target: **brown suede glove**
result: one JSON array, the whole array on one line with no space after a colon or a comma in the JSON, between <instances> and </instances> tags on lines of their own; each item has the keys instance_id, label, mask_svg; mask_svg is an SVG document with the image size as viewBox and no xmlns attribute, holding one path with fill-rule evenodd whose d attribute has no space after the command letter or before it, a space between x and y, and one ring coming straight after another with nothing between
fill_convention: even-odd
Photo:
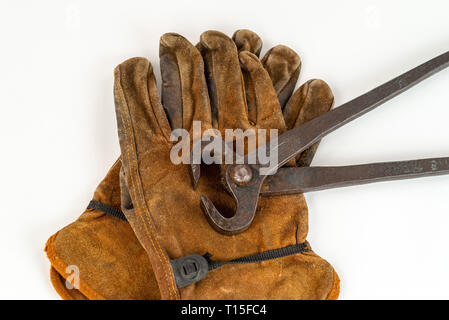
<instances>
[{"instance_id":1,"label":"brown suede glove","mask_svg":"<svg viewBox=\"0 0 449 320\"><path fill-rule=\"evenodd\" d=\"M87 209L80 218L51 237L47 243L46 250L51 263L51 280L58 293L65 299L160 299L160 294L147 255L136 238L128 223L94 209ZM283 107L293 91L300 69L300 59L293 51L283 46L277 46L270 50L262 61L271 78L280 102ZM294 111L289 115L291 126L300 124L307 120L306 116L313 117L327 110L332 103L331 94L325 85L319 81L317 87L328 91L329 100L314 104L319 96L327 96L320 93L307 94L307 84L297 91L288 105ZM115 208L120 208L119 174L121 163L117 161L96 190L93 199ZM258 55L263 43L257 35L247 30L240 30L235 33L233 38L239 51L247 50ZM255 97L251 88L248 73L244 72L245 84L250 118L254 119ZM65 279L73 273L68 266L78 266L80 273L79 290L66 288ZM172 115L172 128L182 127L176 120ZM170 98L168 94L169 90L166 85L164 104ZM167 79L170 75L169 71L163 78ZM183 103L175 99L173 104ZM160 71L164 72L162 62Z\"/></svg>"},{"instance_id":2,"label":"brown suede glove","mask_svg":"<svg viewBox=\"0 0 449 320\"><path fill-rule=\"evenodd\" d=\"M159 98L151 65L145 58L133 58L116 67L114 91L122 163L121 174L122 208L136 235L148 255L163 299L329 299L338 297L339 280L331 265L314 253L306 241L308 228L306 203L303 195L279 196L259 199L257 212L251 226L245 232L230 236L217 233L209 224L200 207L200 194L205 194L222 211L233 211L233 201L221 185L218 166L202 166L202 175L196 190L191 187L188 164L174 165L169 156L174 143L169 140L171 128ZM202 34L200 43L196 48L180 35L166 34L162 41L169 50L160 52L178 57L177 71L169 79L180 78L180 103L176 106L184 128L190 130L193 120L201 121L203 130L212 127L219 129L279 129L281 134L287 128L276 92L268 73L255 55L247 51L238 52L233 41L220 32L209 31ZM226 265L211 271L201 281L182 287L176 281L172 266L173 260L195 254L203 255L208 252L214 261L228 261L262 252L298 245L306 246L307 251L275 259L255 263ZM293 126L330 108L334 99L327 85L320 81L313 81L302 87L287 105L285 114L288 123ZM250 94L252 102L248 104L244 86Z\"/></svg>"}]
</instances>

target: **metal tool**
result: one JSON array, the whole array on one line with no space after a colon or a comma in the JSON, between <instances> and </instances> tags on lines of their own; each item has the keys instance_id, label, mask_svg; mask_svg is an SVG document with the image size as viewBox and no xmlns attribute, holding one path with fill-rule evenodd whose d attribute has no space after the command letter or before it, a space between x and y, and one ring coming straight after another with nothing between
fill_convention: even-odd
<instances>
[{"instance_id":1,"label":"metal tool","mask_svg":"<svg viewBox=\"0 0 449 320\"><path fill-rule=\"evenodd\" d=\"M245 164L234 164L226 166L223 182L235 199L237 206L234 216L227 218L221 215L210 200L202 194L201 201L202 207L211 225L218 231L225 234L234 234L242 232L250 226L256 211L259 195L266 196L299 193L383 181L449 174L449 158L441 158L335 167L314 167L280 168L292 158L323 138L328 134L377 107L427 78L449 66L449 51L439 56L366 93L355 99L279 136L277 143L270 142L265 146L259 147L278 153L278 160L277 165L271 168L261 164L247 164L249 156L245 156ZM199 178L199 165L191 165L192 175L195 186ZM275 175L262 175L260 171L261 167L272 173L278 170Z\"/></svg>"}]
</instances>

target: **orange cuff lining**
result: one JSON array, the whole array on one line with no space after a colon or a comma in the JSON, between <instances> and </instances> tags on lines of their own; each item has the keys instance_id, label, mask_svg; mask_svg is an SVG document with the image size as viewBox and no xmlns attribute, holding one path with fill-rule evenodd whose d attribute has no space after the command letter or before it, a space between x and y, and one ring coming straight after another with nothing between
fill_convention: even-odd
<instances>
[{"instance_id":1,"label":"orange cuff lining","mask_svg":"<svg viewBox=\"0 0 449 320\"><path fill-rule=\"evenodd\" d=\"M79 290L73 289L69 290L65 285L65 281L66 281L56 270L53 266L50 269L50 279L53 286L56 291L63 300L89 300L87 297L82 294Z\"/></svg>"},{"instance_id":2,"label":"orange cuff lining","mask_svg":"<svg viewBox=\"0 0 449 320\"><path fill-rule=\"evenodd\" d=\"M58 233L56 233L48 239L44 250L46 252L51 264L50 276L52 284L57 293L65 300L72 300L82 298L80 297L75 297L76 295L68 292L72 291L65 287L64 283L67 265L67 264L58 257L56 252L55 245L55 239ZM106 298L99 294L81 279L80 279L79 283L80 287L78 291L81 295L90 300L106 300Z\"/></svg>"},{"instance_id":3,"label":"orange cuff lining","mask_svg":"<svg viewBox=\"0 0 449 320\"><path fill-rule=\"evenodd\" d=\"M326 300L337 300L339 296L340 290L340 280L338 275L335 270L333 271L334 275L333 285L331 290Z\"/></svg>"}]
</instances>

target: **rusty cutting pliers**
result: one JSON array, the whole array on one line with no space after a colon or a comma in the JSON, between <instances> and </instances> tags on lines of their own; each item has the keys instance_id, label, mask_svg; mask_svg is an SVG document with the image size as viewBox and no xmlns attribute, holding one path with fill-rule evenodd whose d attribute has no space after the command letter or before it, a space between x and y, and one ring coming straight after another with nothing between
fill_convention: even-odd
<instances>
[{"instance_id":1,"label":"rusty cutting pliers","mask_svg":"<svg viewBox=\"0 0 449 320\"><path fill-rule=\"evenodd\" d=\"M383 181L449 174L449 158L439 158L335 167L314 167L280 168L292 158L312 145L328 134L377 107L434 74L449 66L449 51L439 56L364 94L298 127L284 133L275 141L267 144L269 152L278 152L278 160L277 165L267 170L278 171L273 175L262 175L259 169L267 167L261 164L233 164L226 167L224 171L224 184L236 200L237 208L234 216L226 218L220 214L213 204L206 196L202 195L201 201L202 207L211 225L220 232L227 234L235 234L243 231L249 227L254 217L256 211L259 195L265 196L298 193ZM191 165L195 185L199 177L198 165Z\"/></svg>"}]
</instances>

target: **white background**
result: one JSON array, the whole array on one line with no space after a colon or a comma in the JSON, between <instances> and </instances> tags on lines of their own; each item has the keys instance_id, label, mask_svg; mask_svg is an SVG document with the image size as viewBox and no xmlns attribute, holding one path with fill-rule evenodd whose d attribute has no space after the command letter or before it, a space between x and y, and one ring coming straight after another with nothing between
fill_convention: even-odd
<instances>
[{"instance_id":1,"label":"white background","mask_svg":"<svg viewBox=\"0 0 449 320\"><path fill-rule=\"evenodd\" d=\"M86 206L98 182L119 155L112 91L112 69L125 59L135 56L148 56L158 74L158 40L164 32L179 32L195 44L204 30L215 29L231 35L238 28L250 28L264 39L264 52L273 45L286 44L301 54L303 65L300 83L312 78L324 78L333 89L337 106L449 49L449 3L445 1L232 1L60 1L2 1L0 8L1 166L0 253L0 299L58 299L49 282L49 264L43 251L46 239L60 228L76 219ZM307 194L310 212L310 241L315 251L333 264L341 278L341 299L374 299L449 298L449 177L441 177L383 183ZM426 81L417 87L325 138L312 165L341 165L432 157L449 156L449 69Z\"/></svg>"}]
</instances>

